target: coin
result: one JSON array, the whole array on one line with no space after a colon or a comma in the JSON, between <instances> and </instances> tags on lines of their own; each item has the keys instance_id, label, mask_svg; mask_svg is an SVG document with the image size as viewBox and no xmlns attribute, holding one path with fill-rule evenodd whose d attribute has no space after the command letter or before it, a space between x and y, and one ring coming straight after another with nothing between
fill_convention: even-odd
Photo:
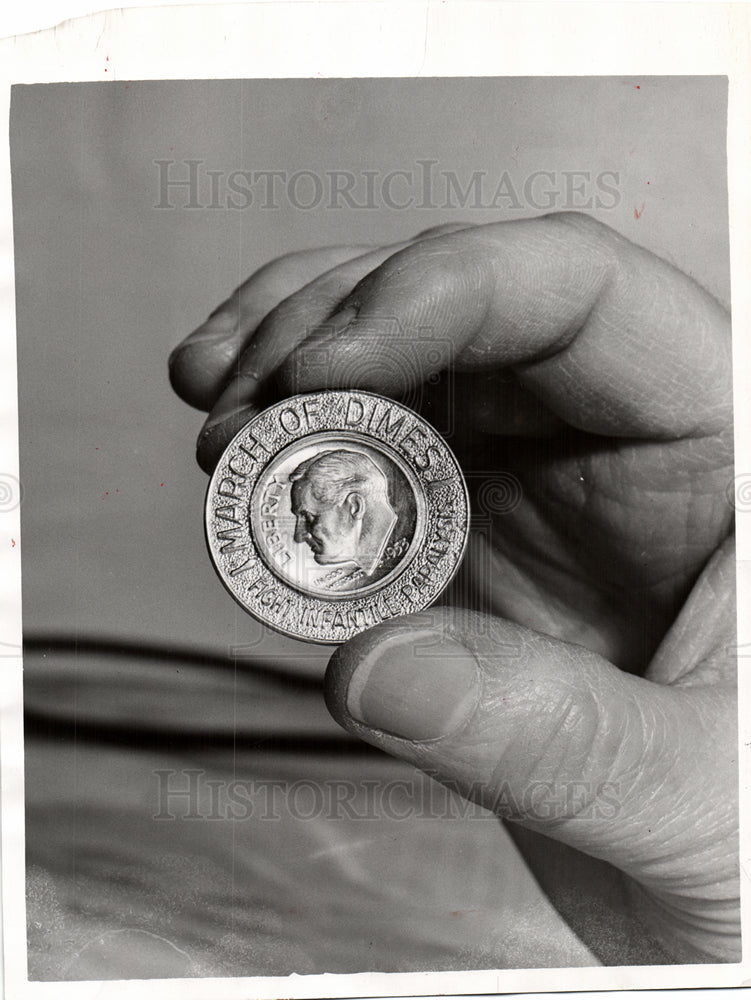
<instances>
[{"instance_id":1,"label":"coin","mask_svg":"<svg viewBox=\"0 0 751 1000\"><path fill-rule=\"evenodd\" d=\"M421 416L393 400L365 391L331 390L289 397L254 417L229 443L211 479L206 498L205 525L208 548L218 575L232 596L253 616L284 635L317 643L336 644L389 618L423 610L439 596L457 571L466 546L469 528L469 501L464 477L447 443Z\"/></svg>"}]
</instances>

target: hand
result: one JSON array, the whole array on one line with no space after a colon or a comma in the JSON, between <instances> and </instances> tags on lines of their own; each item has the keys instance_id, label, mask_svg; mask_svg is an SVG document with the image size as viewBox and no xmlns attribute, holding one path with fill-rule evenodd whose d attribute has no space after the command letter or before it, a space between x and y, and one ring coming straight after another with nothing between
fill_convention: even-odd
<instances>
[{"instance_id":1,"label":"hand","mask_svg":"<svg viewBox=\"0 0 751 1000\"><path fill-rule=\"evenodd\" d=\"M441 608L379 626L337 650L327 671L327 704L341 725L510 819L516 841L553 903L600 959L608 965L739 960L734 567L727 485L732 479L732 423L729 319L718 303L688 277L585 215L567 214L522 221L435 230L394 248L327 248L284 257L254 275L171 355L171 381L184 400L211 411L198 442L198 461L209 472L232 435L271 398L328 387L365 388L398 398L411 390L410 377L428 380L452 363L457 430L449 441L466 471L514 475L522 500L512 509L489 510L493 531L471 548L464 569L474 587L474 611ZM410 341L412 372L387 363L394 321ZM436 423L437 396L425 382L423 412Z\"/></svg>"}]
</instances>

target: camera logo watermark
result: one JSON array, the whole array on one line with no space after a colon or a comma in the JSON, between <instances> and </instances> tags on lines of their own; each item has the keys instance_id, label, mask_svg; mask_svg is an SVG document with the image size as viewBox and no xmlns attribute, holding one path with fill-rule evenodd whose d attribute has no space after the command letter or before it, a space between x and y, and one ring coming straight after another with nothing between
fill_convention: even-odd
<instances>
[{"instance_id":1,"label":"camera logo watermark","mask_svg":"<svg viewBox=\"0 0 751 1000\"><path fill-rule=\"evenodd\" d=\"M521 483L517 477L511 472L501 470L488 473L483 479L477 494L477 501L479 509L482 513L490 517L512 513L521 503L523 499L523 491Z\"/></svg>"},{"instance_id":2,"label":"camera logo watermark","mask_svg":"<svg viewBox=\"0 0 751 1000\"><path fill-rule=\"evenodd\" d=\"M0 513L9 512L17 508L20 504L22 500L22 489L21 484L17 478L13 475L8 473L2 473L0 476Z\"/></svg>"},{"instance_id":3,"label":"camera logo watermark","mask_svg":"<svg viewBox=\"0 0 751 1000\"><path fill-rule=\"evenodd\" d=\"M540 169L515 179L508 170L491 171L478 169L461 174L454 170L442 169L437 159L423 159L403 167L386 170L313 169L214 169L203 159L155 159L157 195L154 208L165 210L278 210L285 207L300 210L429 210L433 209L543 211L615 209L621 202L619 171L561 170Z\"/></svg>"},{"instance_id":4,"label":"camera logo watermark","mask_svg":"<svg viewBox=\"0 0 751 1000\"><path fill-rule=\"evenodd\" d=\"M435 330L431 326L407 327L397 316L368 317L366 334L358 336L358 351L342 357L338 338L346 335L335 325L323 323L307 331L305 340L310 340L312 333L321 342L319 347L308 347L302 352L295 352L288 358L285 387L290 396L302 392L312 383L324 386L340 386L344 388L368 388L374 385L391 387L391 395L395 394L402 404L420 413L429 403L432 426L444 437L451 438L454 432L455 413L454 344L449 338L436 336ZM351 323L357 325L357 318L353 316Z\"/></svg>"},{"instance_id":5,"label":"camera logo watermark","mask_svg":"<svg viewBox=\"0 0 751 1000\"><path fill-rule=\"evenodd\" d=\"M746 473L738 475L728 483L726 494L728 502L738 512L744 513L751 510L751 474Z\"/></svg>"}]
</instances>

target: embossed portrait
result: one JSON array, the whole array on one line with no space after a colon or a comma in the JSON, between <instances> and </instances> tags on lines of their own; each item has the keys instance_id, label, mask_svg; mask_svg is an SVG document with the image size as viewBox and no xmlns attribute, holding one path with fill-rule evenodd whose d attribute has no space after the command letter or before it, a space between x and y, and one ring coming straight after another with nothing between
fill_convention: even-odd
<instances>
[{"instance_id":1,"label":"embossed portrait","mask_svg":"<svg viewBox=\"0 0 751 1000\"><path fill-rule=\"evenodd\" d=\"M422 515L418 515L418 487L399 458L346 434L308 437L292 445L271 462L258 483L251 514L252 533L262 558L278 576L304 592L332 598L349 596L381 586L412 556L420 544Z\"/></svg>"},{"instance_id":2,"label":"embossed portrait","mask_svg":"<svg viewBox=\"0 0 751 1000\"><path fill-rule=\"evenodd\" d=\"M387 477L367 455L350 450L338 449L323 452L301 463L290 475L292 512L296 519L294 542L307 544L314 554L315 562L321 565L353 563L369 575L376 569L397 520L397 515L389 501Z\"/></svg>"}]
</instances>

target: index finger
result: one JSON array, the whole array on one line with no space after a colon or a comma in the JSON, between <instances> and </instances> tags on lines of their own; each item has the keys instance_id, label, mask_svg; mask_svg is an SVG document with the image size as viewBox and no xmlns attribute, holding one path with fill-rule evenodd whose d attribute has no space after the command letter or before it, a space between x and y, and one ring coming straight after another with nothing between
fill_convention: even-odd
<instances>
[{"instance_id":1,"label":"index finger","mask_svg":"<svg viewBox=\"0 0 751 1000\"><path fill-rule=\"evenodd\" d=\"M358 246L333 246L290 253L267 264L255 272L234 291L230 297L219 305L204 322L174 348L169 359L169 371L172 387L183 400L200 409L210 410L221 392L242 350L265 315L287 297L307 284L321 273L365 252L366 248Z\"/></svg>"},{"instance_id":2,"label":"index finger","mask_svg":"<svg viewBox=\"0 0 751 1000\"><path fill-rule=\"evenodd\" d=\"M332 386L366 389L397 396L405 390L405 376L426 378L443 368L450 353L461 370L508 369L558 417L584 432L623 437L669 439L727 433L732 425L730 320L726 312L711 295L678 269L587 216L570 213L494 224L449 234L402 250L366 276L339 304L339 310L292 352L278 373L282 390L300 392ZM373 364L384 349L384 316L396 322L402 337L411 338L411 373ZM294 298L296 309L304 309L304 291ZM274 312L265 320L269 335L273 335ZM322 351L328 357L324 370L320 363Z\"/></svg>"}]
</instances>

